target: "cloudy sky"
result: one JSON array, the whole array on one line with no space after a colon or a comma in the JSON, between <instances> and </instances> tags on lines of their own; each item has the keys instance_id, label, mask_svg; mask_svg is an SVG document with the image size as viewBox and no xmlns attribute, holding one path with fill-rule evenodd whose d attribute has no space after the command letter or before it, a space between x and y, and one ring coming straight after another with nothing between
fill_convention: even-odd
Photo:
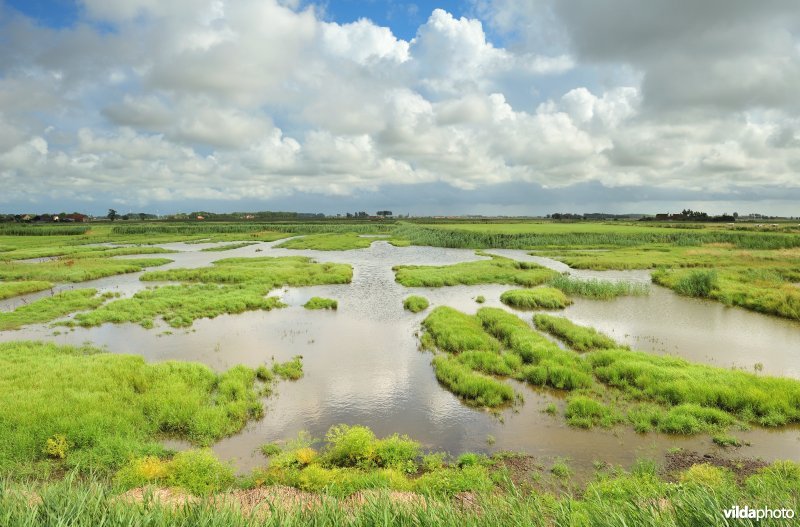
<instances>
[{"instance_id":1,"label":"cloudy sky","mask_svg":"<svg viewBox=\"0 0 800 527\"><path fill-rule=\"evenodd\" d=\"M800 215L800 12L796 0L479 0L460 1L344 0L0 0L0 211L78 210L99 213L113 207L120 211L285 210L336 212L385 209L411 214L545 214L558 211L661 212L690 207L716 213L737 211Z\"/></svg>"}]
</instances>

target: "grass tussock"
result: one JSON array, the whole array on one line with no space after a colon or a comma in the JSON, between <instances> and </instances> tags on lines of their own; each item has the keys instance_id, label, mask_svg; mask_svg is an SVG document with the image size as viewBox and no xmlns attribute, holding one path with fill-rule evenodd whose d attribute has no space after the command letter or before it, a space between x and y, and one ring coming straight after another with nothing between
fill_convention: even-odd
<instances>
[{"instance_id":1,"label":"grass tussock","mask_svg":"<svg viewBox=\"0 0 800 527\"><path fill-rule=\"evenodd\" d=\"M642 284L623 281L612 281L595 279L583 280L573 278L567 275L559 275L549 282L549 285L562 291L568 295L605 300L615 298L621 296L645 296L649 294L649 288L647 284Z\"/></svg>"},{"instance_id":2,"label":"grass tussock","mask_svg":"<svg viewBox=\"0 0 800 527\"><path fill-rule=\"evenodd\" d=\"M373 238L366 238L354 233L328 233L324 234L313 234L288 240L277 246L279 248L330 251L339 251L368 248L376 240Z\"/></svg>"},{"instance_id":3,"label":"grass tussock","mask_svg":"<svg viewBox=\"0 0 800 527\"><path fill-rule=\"evenodd\" d=\"M49 322L75 312L93 309L101 305L108 297L96 295L97 291L93 289L79 289L63 291L48 297L42 298L21 306L10 312L0 312L0 331L15 330L25 325Z\"/></svg>"},{"instance_id":4,"label":"grass tussock","mask_svg":"<svg viewBox=\"0 0 800 527\"><path fill-rule=\"evenodd\" d=\"M563 309L573 302L559 289L552 287L538 287L533 289L521 289L506 291L500 297L501 302L511 307L518 309Z\"/></svg>"},{"instance_id":5,"label":"grass tussock","mask_svg":"<svg viewBox=\"0 0 800 527\"><path fill-rule=\"evenodd\" d=\"M148 364L141 357L106 353L94 348L62 346L38 342L12 342L0 344L0 423L0 474L6 475L42 477L55 470L76 468L84 472L106 473L122 466L132 457L165 454L158 440L162 435L186 439L197 445L204 446L240 430L248 420L260 417L264 411L255 388L255 371L239 366L218 375L201 364L174 362Z\"/></svg>"},{"instance_id":6,"label":"grass tussock","mask_svg":"<svg viewBox=\"0 0 800 527\"><path fill-rule=\"evenodd\" d=\"M429 307L429 301L425 297L414 295L404 298L403 304L403 308L413 313L417 313L423 311Z\"/></svg>"},{"instance_id":7,"label":"grass tussock","mask_svg":"<svg viewBox=\"0 0 800 527\"><path fill-rule=\"evenodd\" d=\"M447 306L442 306L433 310L423 322L423 326L432 338L435 346L444 351L451 353L458 353L470 350L485 350L500 351L500 343L484 331L480 321L475 317L467 315Z\"/></svg>"},{"instance_id":8,"label":"grass tussock","mask_svg":"<svg viewBox=\"0 0 800 527\"><path fill-rule=\"evenodd\" d=\"M338 304L337 300L320 297L313 297L305 303L303 307L310 310L338 310Z\"/></svg>"},{"instance_id":9,"label":"grass tussock","mask_svg":"<svg viewBox=\"0 0 800 527\"><path fill-rule=\"evenodd\" d=\"M284 380L289 380L296 381L303 377L304 373L303 371L302 356L295 356L289 361L282 363L277 363L273 364L271 371L273 374Z\"/></svg>"},{"instance_id":10,"label":"grass tussock","mask_svg":"<svg viewBox=\"0 0 800 527\"><path fill-rule=\"evenodd\" d=\"M277 297L265 297L266 291L264 286L200 284L188 284L184 285L166 286L138 291L133 297L116 300L87 313L80 313L74 317L75 323L85 327L97 326L107 323L135 323L147 328L153 328L156 318L161 318L165 323L176 328L191 326L195 320L202 318L214 318L223 314L238 314L246 311L263 310L267 311L286 306Z\"/></svg>"},{"instance_id":11,"label":"grass tussock","mask_svg":"<svg viewBox=\"0 0 800 527\"><path fill-rule=\"evenodd\" d=\"M0 300L4 300L16 296L32 293L53 288L53 283L46 281L19 281L17 282L0 282Z\"/></svg>"},{"instance_id":12,"label":"grass tussock","mask_svg":"<svg viewBox=\"0 0 800 527\"><path fill-rule=\"evenodd\" d=\"M508 384L489 376L477 372L460 361L446 355L436 355L432 362L437 379L452 392L469 404L476 406L493 408L507 404L514 400L514 391Z\"/></svg>"},{"instance_id":13,"label":"grass tussock","mask_svg":"<svg viewBox=\"0 0 800 527\"><path fill-rule=\"evenodd\" d=\"M492 259L461 263L447 266L397 266L393 268L396 274L396 281L406 287L437 287L457 285L472 285L493 283L521 285L527 287L533 287L544 283L553 278L557 273L533 263L517 261L493 255Z\"/></svg>"},{"instance_id":14,"label":"grass tussock","mask_svg":"<svg viewBox=\"0 0 800 527\"><path fill-rule=\"evenodd\" d=\"M592 328L575 324L565 318L552 316L544 314L536 314L533 319L537 329L548 333L558 338L567 344L571 348L580 352L584 352L601 349L608 349L625 347L615 342L614 340Z\"/></svg>"}]
</instances>

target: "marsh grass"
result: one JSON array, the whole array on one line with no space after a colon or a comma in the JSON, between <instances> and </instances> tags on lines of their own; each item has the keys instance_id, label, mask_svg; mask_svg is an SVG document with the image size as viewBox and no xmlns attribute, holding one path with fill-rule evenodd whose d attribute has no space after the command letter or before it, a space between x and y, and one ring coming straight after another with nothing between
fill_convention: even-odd
<instances>
[{"instance_id":1,"label":"marsh grass","mask_svg":"<svg viewBox=\"0 0 800 527\"><path fill-rule=\"evenodd\" d=\"M105 353L95 348L63 346L39 342L0 343L0 423L0 474L41 478L55 470L76 468L83 472L107 473L123 465L132 456L161 455L165 450L157 440L165 435L186 439L197 445L204 446L240 430L248 420L260 417L264 411L254 386L255 374L250 368L236 367L220 375L200 364L176 362L147 364L142 357ZM64 437L65 446L64 456L47 455L48 439Z\"/></svg>"},{"instance_id":2,"label":"marsh grass","mask_svg":"<svg viewBox=\"0 0 800 527\"><path fill-rule=\"evenodd\" d=\"M285 286L302 286L351 283L352 277L352 267L346 264L318 263L308 257L284 257L231 258L215 261L212 266L192 269L174 269L163 271L151 271L141 276L142 281L170 281L232 284L262 285L269 289Z\"/></svg>"},{"instance_id":3,"label":"marsh grass","mask_svg":"<svg viewBox=\"0 0 800 527\"><path fill-rule=\"evenodd\" d=\"M305 303L303 307L310 310L338 310L338 304L337 300L315 296L311 298Z\"/></svg>"},{"instance_id":4,"label":"marsh grass","mask_svg":"<svg viewBox=\"0 0 800 527\"><path fill-rule=\"evenodd\" d=\"M510 290L503 293L500 297L501 302L517 309L563 309L573 302L559 289L552 287L538 287L533 289L524 289Z\"/></svg>"},{"instance_id":5,"label":"marsh grass","mask_svg":"<svg viewBox=\"0 0 800 527\"><path fill-rule=\"evenodd\" d=\"M80 313L74 317L75 323L85 327L97 326L106 323L135 323L147 328L153 327L156 318L162 318L169 326L177 328L191 326L195 320L202 318L212 318L224 314L238 314L246 311L263 310L267 311L286 306L277 297L265 297L267 291L264 286L254 285L184 284L160 287L138 291L133 297L116 300L87 313Z\"/></svg>"},{"instance_id":6,"label":"marsh grass","mask_svg":"<svg viewBox=\"0 0 800 527\"><path fill-rule=\"evenodd\" d=\"M649 294L649 288L647 284L642 284L623 281L612 281L595 279L583 280L573 278L567 275L558 275L547 284L558 289L569 295L578 296L589 298L606 300L622 296L645 296Z\"/></svg>"},{"instance_id":7,"label":"marsh grass","mask_svg":"<svg viewBox=\"0 0 800 527\"><path fill-rule=\"evenodd\" d=\"M294 357L289 361L282 363L274 363L271 369L272 373L284 380L290 380L294 381L302 378L304 374L303 371L302 356L299 355Z\"/></svg>"},{"instance_id":8,"label":"marsh grass","mask_svg":"<svg viewBox=\"0 0 800 527\"><path fill-rule=\"evenodd\" d=\"M0 312L0 331L15 330L25 325L49 322L75 312L93 309L101 305L108 297L96 296L96 289L78 289L59 292L51 296L42 298L21 306L10 312Z\"/></svg>"},{"instance_id":9,"label":"marsh grass","mask_svg":"<svg viewBox=\"0 0 800 527\"><path fill-rule=\"evenodd\" d=\"M242 248L255 244L257 242L241 242L237 243L227 244L219 246L209 247L200 250L202 252L220 252Z\"/></svg>"},{"instance_id":10,"label":"marsh grass","mask_svg":"<svg viewBox=\"0 0 800 527\"><path fill-rule=\"evenodd\" d=\"M17 296L36 292L44 290L50 289L54 286L51 282L43 281L17 281L15 282L0 282L0 300L11 298Z\"/></svg>"},{"instance_id":11,"label":"marsh grass","mask_svg":"<svg viewBox=\"0 0 800 527\"><path fill-rule=\"evenodd\" d=\"M479 320L475 317L467 315L447 306L441 306L433 310L423 322L423 326L432 338L435 346L444 351L451 353L458 353L470 350L477 350L482 351L486 350L499 351L501 346L497 340L484 331Z\"/></svg>"},{"instance_id":12,"label":"marsh grass","mask_svg":"<svg viewBox=\"0 0 800 527\"><path fill-rule=\"evenodd\" d=\"M429 301L425 297L414 295L412 295L404 299L403 304L403 308L413 313L417 313L423 311L429 307Z\"/></svg>"},{"instance_id":13,"label":"marsh grass","mask_svg":"<svg viewBox=\"0 0 800 527\"><path fill-rule=\"evenodd\" d=\"M508 384L489 376L479 373L456 359L445 355L436 355L432 362L437 379L452 392L471 405L491 408L506 405L513 401L515 396L514 391Z\"/></svg>"},{"instance_id":14,"label":"marsh grass","mask_svg":"<svg viewBox=\"0 0 800 527\"><path fill-rule=\"evenodd\" d=\"M312 234L288 240L278 245L277 248L294 249L318 250L327 251L339 251L368 248L376 240L373 238L364 238L355 233L331 233L327 234Z\"/></svg>"},{"instance_id":15,"label":"marsh grass","mask_svg":"<svg viewBox=\"0 0 800 527\"><path fill-rule=\"evenodd\" d=\"M396 281L407 287L437 287L457 285L472 285L493 283L504 284L513 284L531 287L542 284L556 276L556 272L529 262L521 262L493 255L490 260L482 260L445 266L395 266Z\"/></svg>"},{"instance_id":16,"label":"marsh grass","mask_svg":"<svg viewBox=\"0 0 800 527\"><path fill-rule=\"evenodd\" d=\"M624 347L614 341L614 340L592 328L575 324L565 318L542 314L536 314L533 319L537 329L548 333L558 338L567 344L571 348L580 352L584 352L601 349L607 349L620 348Z\"/></svg>"},{"instance_id":17,"label":"marsh grass","mask_svg":"<svg viewBox=\"0 0 800 527\"><path fill-rule=\"evenodd\" d=\"M172 260L160 258L126 259L117 260L105 258L80 258L76 259L60 259L36 263L12 262L0 262L0 279L6 281L80 282L117 275L142 271L146 267L160 266L171 262Z\"/></svg>"}]
</instances>

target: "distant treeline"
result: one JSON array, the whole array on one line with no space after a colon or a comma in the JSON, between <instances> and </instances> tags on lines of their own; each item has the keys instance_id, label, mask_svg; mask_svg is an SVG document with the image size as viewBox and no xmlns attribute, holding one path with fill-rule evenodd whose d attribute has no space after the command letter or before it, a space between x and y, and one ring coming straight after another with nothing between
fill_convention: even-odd
<instances>
[{"instance_id":1,"label":"distant treeline","mask_svg":"<svg viewBox=\"0 0 800 527\"><path fill-rule=\"evenodd\" d=\"M131 235L152 234L178 234L182 235L203 234L250 233L268 231L299 234L333 233L342 232L353 232L361 234L380 233L385 233L393 229L393 224L371 223L259 223L244 222L228 223L199 222L187 223L162 223L143 223L116 225L112 230L113 234Z\"/></svg>"}]
</instances>

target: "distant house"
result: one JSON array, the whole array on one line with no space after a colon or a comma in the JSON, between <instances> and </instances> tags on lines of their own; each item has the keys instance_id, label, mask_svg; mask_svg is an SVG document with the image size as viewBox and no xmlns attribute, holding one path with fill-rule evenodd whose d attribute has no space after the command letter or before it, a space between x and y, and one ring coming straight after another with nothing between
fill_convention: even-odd
<instances>
[{"instance_id":1,"label":"distant house","mask_svg":"<svg viewBox=\"0 0 800 527\"><path fill-rule=\"evenodd\" d=\"M196 216L196 219L199 220L204 220L205 218L204 216L200 215Z\"/></svg>"},{"instance_id":2,"label":"distant house","mask_svg":"<svg viewBox=\"0 0 800 527\"><path fill-rule=\"evenodd\" d=\"M62 219L70 220L74 222L84 222L88 220L88 216L78 213L74 213L72 214L68 214Z\"/></svg>"}]
</instances>

